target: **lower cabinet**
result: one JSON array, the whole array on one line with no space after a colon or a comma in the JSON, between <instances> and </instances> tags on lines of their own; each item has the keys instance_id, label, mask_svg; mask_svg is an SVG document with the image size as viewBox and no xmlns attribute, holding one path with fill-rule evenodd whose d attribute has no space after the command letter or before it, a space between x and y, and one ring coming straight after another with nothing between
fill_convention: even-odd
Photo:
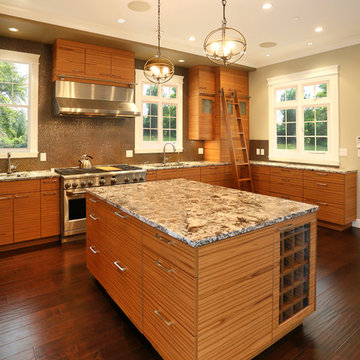
<instances>
[{"instance_id":1,"label":"lower cabinet","mask_svg":"<svg viewBox=\"0 0 360 360\"><path fill-rule=\"evenodd\" d=\"M0 245L7 244L13 242L13 195L0 195Z\"/></svg>"},{"instance_id":2,"label":"lower cabinet","mask_svg":"<svg viewBox=\"0 0 360 360\"><path fill-rule=\"evenodd\" d=\"M310 214L272 226L211 244L194 248L144 223L87 193L87 213L96 219L87 230L87 267L122 310L151 343L164 360L207 360L211 359L234 360L244 360L252 358L297 326L315 309L316 214Z\"/></svg>"}]
</instances>

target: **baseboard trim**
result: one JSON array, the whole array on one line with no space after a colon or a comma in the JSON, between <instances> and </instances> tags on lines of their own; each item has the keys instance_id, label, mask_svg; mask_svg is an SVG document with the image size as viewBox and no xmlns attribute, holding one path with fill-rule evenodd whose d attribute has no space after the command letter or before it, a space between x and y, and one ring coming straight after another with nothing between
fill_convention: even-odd
<instances>
[{"instance_id":1,"label":"baseboard trim","mask_svg":"<svg viewBox=\"0 0 360 360\"><path fill-rule=\"evenodd\" d=\"M356 220L352 222L352 227L359 228L360 228L360 220L358 217Z\"/></svg>"}]
</instances>

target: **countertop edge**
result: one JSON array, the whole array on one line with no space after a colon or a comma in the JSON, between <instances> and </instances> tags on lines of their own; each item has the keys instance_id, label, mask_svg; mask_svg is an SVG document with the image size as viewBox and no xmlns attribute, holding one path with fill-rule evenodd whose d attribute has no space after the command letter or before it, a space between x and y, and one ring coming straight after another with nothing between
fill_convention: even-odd
<instances>
[{"instance_id":1,"label":"countertop edge","mask_svg":"<svg viewBox=\"0 0 360 360\"><path fill-rule=\"evenodd\" d=\"M0 183L2 182L21 181L30 180L34 180L46 178L58 178L61 176L60 175L54 172L48 171L38 171L33 171L34 174L31 174L31 172L25 172L30 174L28 175L30 176L18 177L14 176L10 176L7 178L2 178L0 179Z\"/></svg>"},{"instance_id":2,"label":"countertop edge","mask_svg":"<svg viewBox=\"0 0 360 360\"><path fill-rule=\"evenodd\" d=\"M192 241L189 239L171 231L164 227L150 220L107 199L97 194L93 193L91 189L87 189L87 192L97 197L106 203L128 214L150 226L155 228L163 232L188 245L194 248L199 247L223 240L240 235L253 231L285 221L312 213L317 212L319 207L315 205L311 208L307 210L296 212L291 214L267 221L263 223L253 226L251 226L235 231L202 239L197 241Z\"/></svg>"},{"instance_id":3,"label":"countertop edge","mask_svg":"<svg viewBox=\"0 0 360 360\"><path fill-rule=\"evenodd\" d=\"M229 165L232 163L226 162L210 162L204 161L202 164L201 161L195 161L192 165L190 161L188 162L183 162L187 164L183 165L179 165L161 166L155 166L152 164L147 164L137 165L139 166L143 169L147 171L158 171L174 169L195 168L200 167L221 166Z\"/></svg>"}]
</instances>

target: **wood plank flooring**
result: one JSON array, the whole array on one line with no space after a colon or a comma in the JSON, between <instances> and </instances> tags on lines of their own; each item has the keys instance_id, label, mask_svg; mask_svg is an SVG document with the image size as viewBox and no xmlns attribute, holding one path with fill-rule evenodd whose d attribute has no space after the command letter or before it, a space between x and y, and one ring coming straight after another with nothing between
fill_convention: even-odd
<instances>
[{"instance_id":1,"label":"wood plank flooring","mask_svg":"<svg viewBox=\"0 0 360 360\"><path fill-rule=\"evenodd\" d=\"M32 249L0 254L0 360L160 360L160 357L147 341L136 329L89 273L85 265L85 248L82 242L61 245L48 245ZM317 311L307 318L303 324L258 356L255 360L355 360L360 359L360 229L350 229L341 233L319 227L318 237Z\"/></svg>"}]
</instances>

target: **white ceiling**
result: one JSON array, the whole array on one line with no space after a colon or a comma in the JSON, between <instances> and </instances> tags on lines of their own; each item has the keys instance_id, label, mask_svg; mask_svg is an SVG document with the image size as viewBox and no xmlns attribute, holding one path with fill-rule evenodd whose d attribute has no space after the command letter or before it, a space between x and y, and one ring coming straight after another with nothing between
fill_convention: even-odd
<instances>
[{"instance_id":1,"label":"white ceiling","mask_svg":"<svg viewBox=\"0 0 360 360\"><path fill-rule=\"evenodd\" d=\"M360 43L360 0L241 0L227 0L227 15L228 25L237 29L245 35L248 43L247 53L239 64L256 68L287 60ZM144 0L151 5L150 10L143 12L134 12L127 7L130 0L11 0L0 0L0 14L41 22L139 43L156 45L157 7L157 0ZM162 47L196 55L203 55L202 44L207 33L221 25L222 13L221 0L162 0L161 10L162 38ZM258 47L262 42L275 42L278 46L268 49ZM274 6L269 10L262 10L262 4L269 1ZM315 34L314 28L321 25L325 31ZM118 18L123 18L127 21L122 24L117 23ZM192 42L188 40L191 35L197 39ZM175 62L179 59L171 59ZM312 42L311 46L306 44Z\"/></svg>"}]
</instances>

